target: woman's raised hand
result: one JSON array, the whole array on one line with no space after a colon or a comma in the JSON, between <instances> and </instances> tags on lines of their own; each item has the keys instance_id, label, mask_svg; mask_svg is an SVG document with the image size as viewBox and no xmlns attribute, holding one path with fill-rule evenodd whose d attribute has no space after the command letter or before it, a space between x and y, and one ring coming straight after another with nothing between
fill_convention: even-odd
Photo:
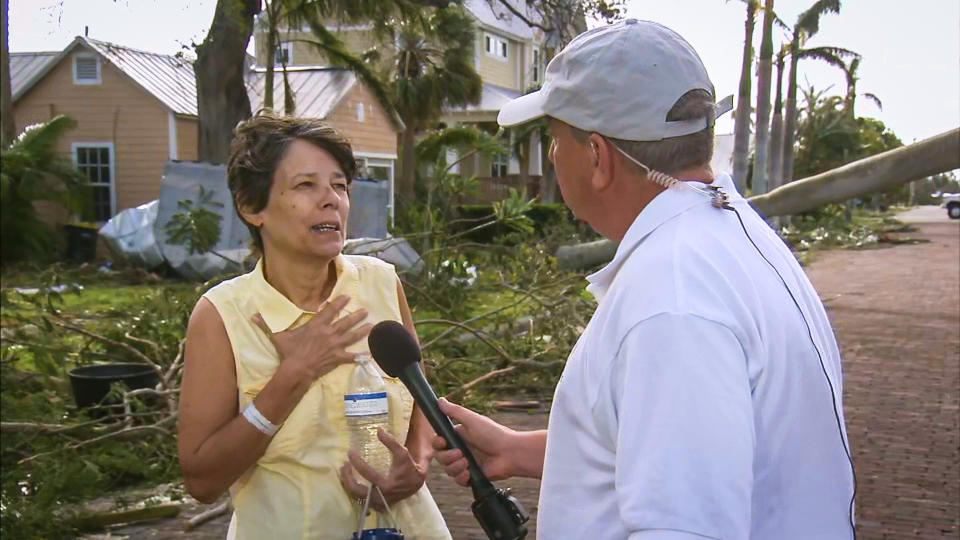
<instances>
[{"instance_id":1,"label":"woman's raised hand","mask_svg":"<svg viewBox=\"0 0 960 540\"><path fill-rule=\"evenodd\" d=\"M258 312L252 320L267 336L276 349L281 361L280 369L288 370L299 380L314 380L328 373L338 366L352 362L356 354L347 352L346 348L367 336L372 328L371 323L360 324L367 316L367 311L362 308L341 318L336 317L349 301L347 296L339 296L326 304L314 317L304 324L298 327L273 333Z\"/></svg>"}]
</instances>

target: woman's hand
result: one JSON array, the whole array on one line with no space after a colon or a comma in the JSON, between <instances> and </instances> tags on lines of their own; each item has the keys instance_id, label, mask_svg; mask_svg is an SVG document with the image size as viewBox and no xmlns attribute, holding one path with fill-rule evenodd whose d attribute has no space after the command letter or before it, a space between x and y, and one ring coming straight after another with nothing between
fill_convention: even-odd
<instances>
[{"instance_id":1,"label":"woman's hand","mask_svg":"<svg viewBox=\"0 0 960 540\"><path fill-rule=\"evenodd\" d=\"M379 487L388 504L391 505L416 493L425 482L427 475L427 466L416 463L406 448L386 430L378 429L378 438L392 453L392 461L390 469L385 476L368 464L353 450L348 452L349 463L344 464L340 471L341 484L353 498L362 499L367 496L367 486L359 483L353 472L354 468L366 480ZM374 489L371 495L370 506L378 511L386 510L381 499Z\"/></svg>"},{"instance_id":2,"label":"woman's hand","mask_svg":"<svg viewBox=\"0 0 960 540\"><path fill-rule=\"evenodd\" d=\"M369 324L357 325L367 317L367 311L362 308L351 314L335 320L338 313L347 305L349 298L341 295L330 302L310 320L299 327L272 333L258 312L252 320L267 336L276 349L281 361L280 369L287 371L297 380L309 383L331 371L338 366L353 361L355 354L346 352L346 348L364 338L373 326Z\"/></svg>"}]
</instances>

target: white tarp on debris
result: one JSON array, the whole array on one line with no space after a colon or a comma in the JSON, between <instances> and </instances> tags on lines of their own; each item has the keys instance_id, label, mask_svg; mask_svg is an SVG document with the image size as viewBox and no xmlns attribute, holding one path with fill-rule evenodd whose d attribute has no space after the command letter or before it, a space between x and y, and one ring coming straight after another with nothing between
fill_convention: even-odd
<instances>
[{"instance_id":1,"label":"white tarp on debris","mask_svg":"<svg viewBox=\"0 0 960 540\"><path fill-rule=\"evenodd\" d=\"M224 273L240 271L244 260L249 256L249 232L235 212L226 179L225 166L206 163L168 162L163 179L160 199L119 213L105 224L100 233L112 248L130 263L149 269L157 268L165 259L180 276L192 279L208 279ZM167 241L166 227L176 213L184 211L179 206L179 202L190 200L195 206L200 200L201 187L209 195L203 207L219 215L221 227L220 241L209 254L190 254L188 247L171 244ZM370 255L394 264L398 270L419 273L423 267L423 261L406 240L401 238L357 238L348 240L344 249L345 253ZM357 218L364 216L379 223L385 229L385 209L383 215L357 212ZM385 201L370 196L368 206L385 206Z\"/></svg>"},{"instance_id":2,"label":"white tarp on debris","mask_svg":"<svg viewBox=\"0 0 960 540\"><path fill-rule=\"evenodd\" d=\"M158 213L154 226L154 232L164 257L174 270L183 277L195 279L208 279L226 272L241 270L243 261L249 253L250 236L246 227L235 213L227 182L225 166L208 163L171 161L167 164L162 182ZM171 244L167 241L166 227L174 215L182 210L177 206L180 201L188 200L197 203L201 195L201 189L211 195L204 207L220 216L221 233L219 241L210 252L201 254L190 254L188 247Z\"/></svg>"},{"instance_id":3,"label":"white tarp on debris","mask_svg":"<svg viewBox=\"0 0 960 540\"><path fill-rule=\"evenodd\" d=\"M400 271L409 271L414 274L418 274L422 271L424 264L421 258L404 238L388 238L382 239L366 238L348 239L344 248L344 252L349 254L373 256L392 264Z\"/></svg>"},{"instance_id":4,"label":"white tarp on debris","mask_svg":"<svg viewBox=\"0 0 960 540\"><path fill-rule=\"evenodd\" d=\"M159 206L158 201L154 200L134 208L127 209L120 212L112 218L99 230L99 234L114 253L120 254L129 263L149 270L160 266L164 260L160 248L155 239L153 227L155 222Z\"/></svg>"}]
</instances>

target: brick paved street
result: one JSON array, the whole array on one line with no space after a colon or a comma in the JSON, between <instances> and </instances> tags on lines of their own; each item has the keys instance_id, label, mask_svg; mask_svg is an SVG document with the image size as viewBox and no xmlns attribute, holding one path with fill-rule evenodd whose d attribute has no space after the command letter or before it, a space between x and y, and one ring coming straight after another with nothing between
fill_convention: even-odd
<instances>
[{"instance_id":1,"label":"brick paved street","mask_svg":"<svg viewBox=\"0 0 960 540\"><path fill-rule=\"evenodd\" d=\"M942 210L934 209L922 213L918 232L901 235L905 238L925 238L930 242L859 251L836 251L819 254L807 271L826 302L843 352L845 378L844 391L846 418L859 478L858 517L861 540L896 538L960 538L960 416L957 409L960 398L960 223L941 220ZM429 484L456 540L484 539L469 510L470 492L453 484L434 466ZM134 538L184 538L181 519L116 531ZM538 489L535 480L517 480L499 483L514 488L516 496L535 514ZM514 427L532 429L546 426L546 414L504 413L496 418ZM223 538L228 519L222 518L190 534L189 538Z\"/></svg>"}]
</instances>

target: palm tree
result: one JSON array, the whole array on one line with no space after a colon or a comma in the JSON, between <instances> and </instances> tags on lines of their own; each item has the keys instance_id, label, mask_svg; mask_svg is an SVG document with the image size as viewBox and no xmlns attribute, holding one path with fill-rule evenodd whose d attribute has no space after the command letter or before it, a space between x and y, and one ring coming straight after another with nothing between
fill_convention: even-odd
<instances>
[{"instance_id":1,"label":"palm tree","mask_svg":"<svg viewBox=\"0 0 960 540\"><path fill-rule=\"evenodd\" d=\"M839 13L841 5L841 0L818 0L809 8L800 14L794 27L791 43L791 62L788 80L788 87L786 111L784 122L784 129L782 177L784 183L791 181L793 174L793 154L797 117L797 66L800 59L800 51L806 40L816 34L819 30L819 21L821 16L827 13Z\"/></svg>"},{"instance_id":2,"label":"palm tree","mask_svg":"<svg viewBox=\"0 0 960 540\"><path fill-rule=\"evenodd\" d=\"M753 35L756 10L759 5L758 0L744 0L746 4L746 13L744 46L740 81L739 86L737 108L735 114L735 124L733 162L733 174L737 187L741 192L745 190L748 169L750 138L750 102L752 78L753 42Z\"/></svg>"},{"instance_id":3,"label":"palm tree","mask_svg":"<svg viewBox=\"0 0 960 540\"><path fill-rule=\"evenodd\" d=\"M89 192L85 189L86 179L73 165L71 161L58 153L57 146L64 133L76 126L76 122L67 116L59 115L46 123L30 126L6 148L0 151L0 245L0 262L4 263L40 255L50 250L54 234L52 228L38 218L34 205L36 201L51 201L59 203L68 210L81 216L90 205Z\"/></svg>"},{"instance_id":4,"label":"palm tree","mask_svg":"<svg viewBox=\"0 0 960 540\"><path fill-rule=\"evenodd\" d=\"M856 97L861 95L871 100L881 111L883 106L881 101L875 94L867 92L859 95L856 88L859 78L857 74L861 59L859 56L852 59L845 72L847 86L846 95L844 102L844 108L851 117L854 116L854 108Z\"/></svg>"},{"instance_id":5,"label":"palm tree","mask_svg":"<svg viewBox=\"0 0 960 540\"><path fill-rule=\"evenodd\" d=\"M758 63L757 88L756 126L757 132L756 136L752 185L754 194L765 193L768 189L767 165L769 145L770 92L772 69L773 43L773 24L776 17L774 10L774 0L766 0L764 8L763 27L761 42L761 50Z\"/></svg>"},{"instance_id":6,"label":"palm tree","mask_svg":"<svg viewBox=\"0 0 960 540\"><path fill-rule=\"evenodd\" d=\"M400 172L397 185L398 193L409 201L414 198L416 179L416 165L415 146L417 134L431 127L447 107L460 107L480 101L483 82L474 69L474 28L471 16L461 7L451 5L444 8L433 10L428 16L396 21L378 21L379 31L388 33L397 47L393 56L389 59L388 86L390 100L404 124L399 143L401 149Z\"/></svg>"},{"instance_id":7,"label":"palm tree","mask_svg":"<svg viewBox=\"0 0 960 540\"><path fill-rule=\"evenodd\" d=\"M789 50L789 44L785 44L777 55L776 61L777 69L776 91L772 117L769 147L767 176L768 180L768 189L772 190L780 186L782 182L783 137L782 82L785 58Z\"/></svg>"}]
</instances>

